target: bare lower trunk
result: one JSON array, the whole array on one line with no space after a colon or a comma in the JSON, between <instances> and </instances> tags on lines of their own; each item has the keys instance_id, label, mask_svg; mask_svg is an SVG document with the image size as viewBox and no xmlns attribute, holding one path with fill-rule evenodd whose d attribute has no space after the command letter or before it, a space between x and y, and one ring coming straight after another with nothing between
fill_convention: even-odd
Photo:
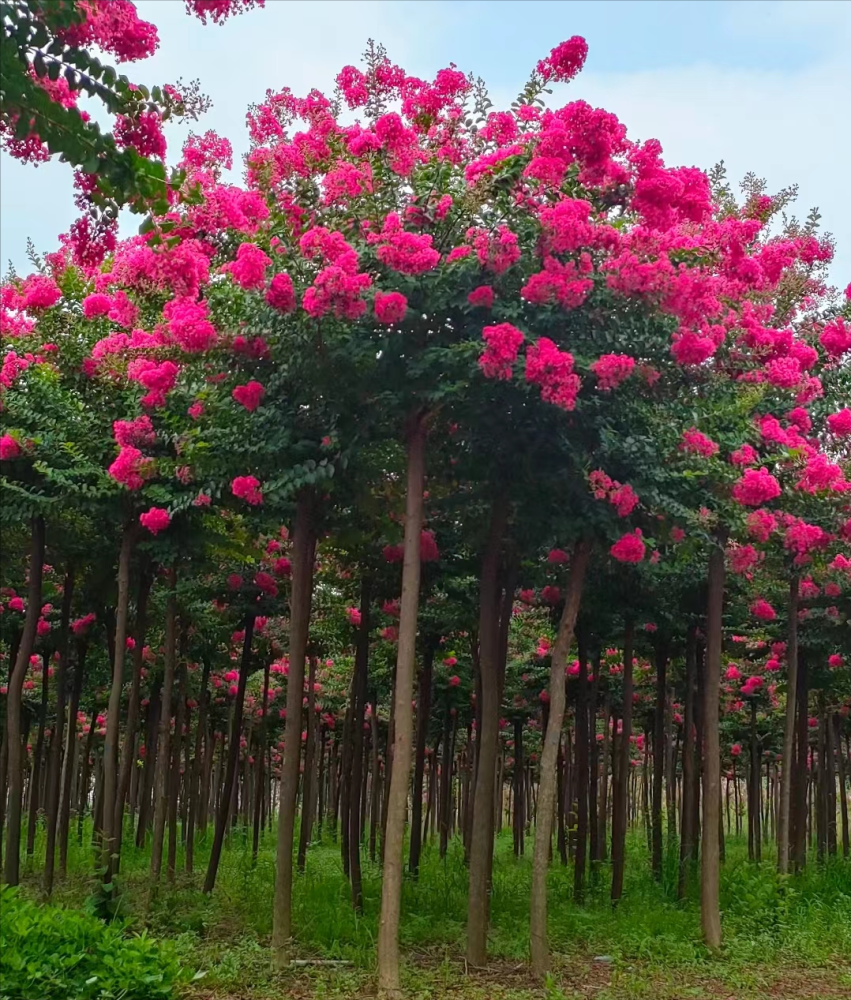
<instances>
[{"instance_id":1,"label":"bare lower trunk","mask_svg":"<svg viewBox=\"0 0 851 1000\"><path fill-rule=\"evenodd\" d=\"M103 811L101 848L102 852L101 865L105 869L104 886L111 887L116 841L115 815L117 792L117 763L121 699L123 683L123 670L126 648L130 577L130 565L134 541L134 526L127 526L124 531L119 556L118 568L114 650L112 669L112 681L107 711L103 756Z\"/></svg>"},{"instance_id":2,"label":"bare lower trunk","mask_svg":"<svg viewBox=\"0 0 851 1000\"><path fill-rule=\"evenodd\" d=\"M217 813L214 837L203 890L207 894L211 893L214 887L226 831L232 808L234 786L237 780L237 773L246 685L251 663L251 645L253 640L255 616L253 608L246 615L244 623L244 636L237 691L233 706L224 781L224 788Z\"/></svg>"},{"instance_id":3,"label":"bare lower trunk","mask_svg":"<svg viewBox=\"0 0 851 1000\"><path fill-rule=\"evenodd\" d=\"M368 681L369 638L370 626L370 581L365 575L361 583L360 606L361 617L356 643L354 674L352 689L352 702L351 753L352 758L348 829L349 867L353 908L360 914L363 910L362 875L361 870L361 838L362 816L361 790L366 781L364 770L364 720Z\"/></svg>"},{"instance_id":4,"label":"bare lower trunk","mask_svg":"<svg viewBox=\"0 0 851 1000\"><path fill-rule=\"evenodd\" d=\"M415 668L416 640L421 568L420 547L423 516L426 429L423 414L418 414L412 420L407 432L407 473L403 568L394 700L394 740L386 810L383 858L384 867L378 947L379 992L393 998L401 996L399 950L399 929L403 868L403 840L411 761L412 725L412 702Z\"/></svg>"},{"instance_id":5,"label":"bare lower trunk","mask_svg":"<svg viewBox=\"0 0 851 1000\"><path fill-rule=\"evenodd\" d=\"M507 498L499 497L493 505L489 532L481 569L479 603L479 668L480 684L478 745L478 770L472 806L466 959L470 966L484 966L487 958L487 935L489 919L489 900L491 849L493 838L494 786L499 734L499 687L500 583L499 572L502 543L508 516Z\"/></svg>"},{"instance_id":6,"label":"bare lower trunk","mask_svg":"<svg viewBox=\"0 0 851 1000\"><path fill-rule=\"evenodd\" d=\"M566 593L566 600L552 654L549 683L549 717L544 739L537 804L537 817L530 903L530 933L532 968L535 976L541 978L548 972L550 960L547 935L547 877L556 789L556 764L566 701L565 668L572 641L581 598L584 577L591 547L583 540L574 545Z\"/></svg>"},{"instance_id":7,"label":"bare lower trunk","mask_svg":"<svg viewBox=\"0 0 851 1000\"><path fill-rule=\"evenodd\" d=\"M293 839L297 802L301 739L302 707L305 659L309 628L314 566L315 538L313 523L313 497L307 491L299 496L293 534L292 573L290 608L289 669L287 688L285 739L281 772L272 942L273 963L277 969L286 965L288 946L292 930Z\"/></svg>"},{"instance_id":8,"label":"bare lower trunk","mask_svg":"<svg viewBox=\"0 0 851 1000\"><path fill-rule=\"evenodd\" d=\"M685 659L685 696L684 705L681 806L681 836L677 894L679 899L684 897L695 835L693 805L695 778L694 753L694 699L697 652L696 627L693 623L687 631Z\"/></svg>"},{"instance_id":9,"label":"bare lower trunk","mask_svg":"<svg viewBox=\"0 0 851 1000\"><path fill-rule=\"evenodd\" d=\"M139 577L136 606L136 618L134 630L133 673L127 711L127 719L118 777L118 785L115 803L113 824L115 844L115 869L118 870L123 836L124 809L136 756L140 698L141 677L147 620L147 603L152 581L151 573L143 569Z\"/></svg>"},{"instance_id":10,"label":"bare lower trunk","mask_svg":"<svg viewBox=\"0 0 851 1000\"><path fill-rule=\"evenodd\" d=\"M789 868L791 786L792 782L792 764L794 753L798 659L798 638L797 634L798 612L798 574L793 572L790 582L788 609L788 638L786 654L787 662L787 689L781 771L780 778L780 796L777 834L778 870L781 874L787 873Z\"/></svg>"},{"instance_id":11,"label":"bare lower trunk","mask_svg":"<svg viewBox=\"0 0 851 1000\"><path fill-rule=\"evenodd\" d=\"M32 519L27 607L24 625L14 664L8 683L6 729L8 745L7 769L8 785L7 839L4 874L5 882L11 886L19 884L21 819L23 800L22 690L36 634L37 624L40 617L45 540L45 527L41 515Z\"/></svg>"},{"instance_id":12,"label":"bare lower trunk","mask_svg":"<svg viewBox=\"0 0 851 1000\"><path fill-rule=\"evenodd\" d=\"M574 862L574 899L579 903L583 902L585 890L585 876L588 834L589 794L589 734L588 711L588 656L587 651L580 637L579 658L579 675L577 679L577 695L575 732L576 736L576 771L574 784L576 793L574 797L576 801L576 836Z\"/></svg>"},{"instance_id":13,"label":"bare lower trunk","mask_svg":"<svg viewBox=\"0 0 851 1000\"><path fill-rule=\"evenodd\" d=\"M667 651L662 643L656 653L656 699L654 721L653 754L652 825L652 867L654 878L658 881L662 881L663 857L662 808L664 777L665 749L665 729L667 682L666 676L667 666Z\"/></svg>"},{"instance_id":14,"label":"bare lower trunk","mask_svg":"<svg viewBox=\"0 0 851 1000\"><path fill-rule=\"evenodd\" d=\"M77 641L76 665L68 711L68 723L65 741L65 753L62 766L61 788L57 837L59 844L59 873L63 875L67 872L67 861L71 799L74 793L78 759L77 736L77 715L82 687L87 649L87 642L82 639ZM51 892L46 883L46 892Z\"/></svg>"},{"instance_id":15,"label":"bare lower trunk","mask_svg":"<svg viewBox=\"0 0 851 1000\"><path fill-rule=\"evenodd\" d=\"M423 661L418 681L417 720L417 741L415 759L409 856L409 871L414 878L418 875L423 838L422 807L425 765L425 757L431 708L431 694L434 652L434 645L429 643L423 653Z\"/></svg>"},{"instance_id":16,"label":"bare lower trunk","mask_svg":"<svg viewBox=\"0 0 851 1000\"><path fill-rule=\"evenodd\" d=\"M316 657L311 657L309 663L308 690L306 711L307 715L305 752L304 758L302 806L297 860L298 870L304 873L308 845L310 840L315 798L315 693Z\"/></svg>"},{"instance_id":17,"label":"bare lower trunk","mask_svg":"<svg viewBox=\"0 0 851 1000\"><path fill-rule=\"evenodd\" d=\"M632 729L633 691L633 622L628 620L625 626L623 657L623 701L621 719L622 724L620 734L616 733L616 729L613 725L613 737L617 735L617 770L613 772L612 789L612 876L611 896L612 904L616 905L622 897L625 865L625 844L628 821L628 794L630 774L630 741Z\"/></svg>"},{"instance_id":18,"label":"bare lower trunk","mask_svg":"<svg viewBox=\"0 0 851 1000\"><path fill-rule=\"evenodd\" d=\"M159 881L161 872L165 827L168 807L171 715L172 695L175 671L177 630L176 583L176 571L172 567L168 572L168 594L166 612L164 667L159 724L159 733L153 794L155 803L151 863L151 874L154 887Z\"/></svg>"},{"instance_id":19,"label":"bare lower trunk","mask_svg":"<svg viewBox=\"0 0 851 1000\"><path fill-rule=\"evenodd\" d=\"M723 641L724 565L723 539L719 538L713 546L709 559L703 723L704 745L702 838L701 843L701 920L704 942L711 949L718 949L721 943L720 901L720 857L719 826L721 819L720 750L719 727L719 698Z\"/></svg>"}]
</instances>

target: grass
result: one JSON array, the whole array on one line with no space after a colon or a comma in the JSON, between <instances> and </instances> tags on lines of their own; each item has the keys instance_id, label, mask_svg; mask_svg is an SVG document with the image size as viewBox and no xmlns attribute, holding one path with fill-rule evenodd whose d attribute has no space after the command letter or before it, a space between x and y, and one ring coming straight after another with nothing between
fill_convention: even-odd
<instances>
[{"instance_id":1,"label":"grass","mask_svg":"<svg viewBox=\"0 0 851 1000\"><path fill-rule=\"evenodd\" d=\"M405 881L401 935L408 995L417 1000L524 1000L528 997L561 1000L593 996L599 1000L707 998L818 1000L851 996L851 864L838 858L787 880L777 877L769 855L760 867L748 863L744 842L728 837L721 891L724 945L719 955L709 954L700 941L699 901L694 891L681 903L673 895L676 861L669 856L662 885L651 878L645 840L636 832L629 839L624 899L614 912L609 904L607 865L591 883L584 906L572 902L573 871L554 861L549 880L550 940L554 955L554 975L542 989L528 975L528 905L532 854L514 859L508 834L496 842L489 948L492 964L485 973L465 975L463 963L468 878L460 844L454 843L444 861L430 845L425 850L419 879ZM363 858L364 914L353 913L337 846L328 840L310 846L305 873L295 880L296 957L345 960L352 966L307 969L273 976L268 959L274 877L274 837L265 836L255 865L243 834L236 831L223 854L215 890L210 898L200 892L208 852L203 843L196 850L196 872L186 876L180 851L175 885L164 884L151 902L147 851L124 847L117 912L131 927L168 941L188 973L205 972L204 977L187 991L200 1000L373 997L376 938L381 886L380 868ZM79 907L93 890L87 837L82 848L72 844L68 878L57 885L54 901ZM30 894L38 892L37 871L24 879Z\"/></svg>"}]
</instances>

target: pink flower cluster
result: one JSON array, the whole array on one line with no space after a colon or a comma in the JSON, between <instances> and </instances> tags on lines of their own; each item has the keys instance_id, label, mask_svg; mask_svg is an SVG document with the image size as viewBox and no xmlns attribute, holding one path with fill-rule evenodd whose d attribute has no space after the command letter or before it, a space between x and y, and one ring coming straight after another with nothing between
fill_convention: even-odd
<instances>
[{"instance_id":1,"label":"pink flower cluster","mask_svg":"<svg viewBox=\"0 0 851 1000\"><path fill-rule=\"evenodd\" d=\"M232 398L250 412L252 412L257 409L265 394L265 390L262 384L254 380L250 380L247 384L236 386L232 391Z\"/></svg>"},{"instance_id":2,"label":"pink flower cluster","mask_svg":"<svg viewBox=\"0 0 851 1000\"><path fill-rule=\"evenodd\" d=\"M197 302L184 298L170 300L163 308L163 315L167 322L167 328L172 338L181 348L189 353L200 353L208 350L215 344L217 337L215 328L209 320L206 302Z\"/></svg>"},{"instance_id":3,"label":"pink flower cluster","mask_svg":"<svg viewBox=\"0 0 851 1000\"><path fill-rule=\"evenodd\" d=\"M750 612L756 617L764 621L772 621L776 619L777 615L775 610L765 599L759 598L750 605Z\"/></svg>"},{"instance_id":4,"label":"pink flower cluster","mask_svg":"<svg viewBox=\"0 0 851 1000\"><path fill-rule=\"evenodd\" d=\"M141 514L139 518L140 523L154 536L169 526L171 519L169 512L162 508L152 507L146 512Z\"/></svg>"},{"instance_id":5,"label":"pink flower cluster","mask_svg":"<svg viewBox=\"0 0 851 1000\"><path fill-rule=\"evenodd\" d=\"M735 544L728 547L727 554L732 572L739 574L748 574L762 558L761 554L750 544Z\"/></svg>"},{"instance_id":6,"label":"pink flower cluster","mask_svg":"<svg viewBox=\"0 0 851 1000\"><path fill-rule=\"evenodd\" d=\"M611 546L610 553L617 561L627 563L638 563L643 561L646 550L641 530L637 528L633 532L624 534L618 541Z\"/></svg>"},{"instance_id":7,"label":"pink flower cluster","mask_svg":"<svg viewBox=\"0 0 851 1000\"><path fill-rule=\"evenodd\" d=\"M837 412L829 415L827 418L827 423L831 432L838 437L843 437L851 435L851 409L845 407Z\"/></svg>"},{"instance_id":8,"label":"pink flower cluster","mask_svg":"<svg viewBox=\"0 0 851 1000\"><path fill-rule=\"evenodd\" d=\"M603 391L608 391L616 388L631 375L635 367L635 360L630 356L623 354L605 354L590 365L590 370L597 376L597 388Z\"/></svg>"},{"instance_id":9,"label":"pink flower cluster","mask_svg":"<svg viewBox=\"0 0 851 1000\"><path fill-rule=\"evenodd\" d=\"M109 467L107 471L109 476L126 487L130 490L136 490L142 487L146 479L153 471L153 465L152 460L144 457L138 448L129 445L125 445L120 448L119 454Z\"/></svg>"},{"instance_id":10,"label":"pink flower cluster","mask_svg":"<svg viewBox=\"0 0 851 1000\"><path fill-rule=\"evenodd\" d=\"M594 470L589 475L589 484L595 499L607 499L615 508L619 517L627 517L639 503L639 498L630 485L623 485L612 479L602 470Z\"/></svg>"},{"instance_id":11,"label":"pink flower cluster","mask_svg":"<svg viewBox=\"0 0 851 1000\"><path fill-rule=\"evenodd\" d=\"M118 420L113 422L113 435L119 446L147 447L155 442L156 436L150 416L142 415L131 420Z\"/></svg>"},{"instance_id":12,"label":"pink flower cluster","mask_svg":"<svg viewBox=\"0 0 851 1000\"><path fill-rule=\"evenodd\" d=\"M386 293L376 292L374 300L374 309L376 318L381 324L391 325L400 323L404 320L407 309L407 298L400 292L390 292Z\"/></svg>"},{"instance_id":13,"label":"pink flower cluster","mask_svg":"<svg viewBox=\"0 0 851 1000\"><path fill-rule=\"evenodd\" d=\"M479 359L479 365L485 377L506 380L510 380L513 366L525 338L522 332L510 323L502 323L497 325L484 327L483 336L486 346Z\"/></svg>"},{"instance_id":14,"label":"pink flower cluster","mask_svg":"<svg viewBox=\"0 0 851 1000\"><path fill-rule=\"evenodd\" d=\"M541 386L541 399L568 411L575 409L576 400L581 384L579 376L573 373L573 356L568 352L560 350L554 342L547 338L542 337L527 350L525 376L527 382Z\"/></svg>"},{"instance_id":15,"label":"pink flower cluster","mask_svg":"<svg viewBox=\"0 0 851 1000\"><path fill-rule=\"evenodd\" d=\"M251 505L259 505L263 503L263 496L260 486L260 481L253 476L240 476L234 478L231 484L231 491L233 495L244 500Z\"/></svg>"},{"instance_id":16,"label":"pink flower cluster","mask_svg":"<svg viewBox=\"0 0 851 1000\"><path fill-rule=\"evenodd\" d=\"M718 453L719 449L718 444L705 435L696 428L693 427L683 433L680 446L680 450L707 458L711 457Z\"/></svg>"},{"instance_id":17,"label":"pink flower cluster","mask_svg":"<svg viewBox=\"0 0 851 1000\"><path fill-rule=\"evenodd\" d=\"M378 244L377 255L379 261L394 271L409 275L418 275L434 269L440 261L440 254L432 245L432 235L405 231L397 213L391 211L385 218L381 233L368 236L366 241Z\"/></svg>"},{"instance_id":18,"label":"pink flower cluster","mask_svg":"<svg viewBox=\"0 0 851 1000\"><path fill-rule=\"evenodd\" d=\"M269 305L278 312L286 315L295 309L296 302L294 286L291 277L286 272L281 272L273 276L266 294L266 300Z\"/></svg>"},{"instance_id":19,"label":"pink flower cluster","mask_svg":"<svg viewBox=\"0 0 851 1000\"><path fill-rule=\"evenodd\" d=\"M747 469L742 477L734 486L732 492L732 498L741 505L757 507L781 495L781 488L776 478L769 473L766 468L762 466L759 470Z\"/></svg>"},{"instance_id":20,"label":"pink flower cluster","mask_svg":"<svg viewBox=\"0 0 851 1000\"><path fill-rule=\"evenodd\" d=\"M580 36L575 36L553 48L548 56L537 64L536 70L545 83L550 82L567 82L577 75L581 71L588 53L588 47L585 39Z\"/></svg>"},{"instance_id":21,"label":"pink flower cluster","mask_svg":"<svg viewBox=\"0 0 851 1000\"><path fill-rule=\"evenodd\" d=\"M174 387L179 370L177 365L170 361L158 363L146 358L137 358L129 363L127 370L127 377L132 381L138 382L149 391L140 401L143 406L151 408L157 408L165 406L167 393Z\"/></svg>"},{"instance_id":22,"label":"pink flower cluster","mask_svg":"<svg viewBox=\"0 0 851 1000\"><path fill-rule=\"evenodd\" d=\"M259 247L255 244L246 242L239 245L235 260L225 264L220 268L223 273L230 273L235 283L240 287L246 290L256 290L261 289L265 286L266 276L266 270L272 262L270 257Z\"/></svg>"},{"instance_id":23,"label":"pink flower cluster","mask_svg":"<svg viewBox=\"0 0 851 1000\"><path fill-rule=\"evenodd\" d=\"M521 290L521 297L535 305L559 304L563 309L575 309L583 304L593 288L593 281L582 276L573 260L563 264L553 257L545 257L543 270L531 276Z\"/></svg>"}]
</instances>

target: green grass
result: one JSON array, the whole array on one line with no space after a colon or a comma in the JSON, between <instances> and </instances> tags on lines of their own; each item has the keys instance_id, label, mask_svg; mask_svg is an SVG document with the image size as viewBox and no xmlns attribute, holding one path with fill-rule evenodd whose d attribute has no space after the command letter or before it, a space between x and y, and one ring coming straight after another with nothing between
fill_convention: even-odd
<instances>
[{"instance_id":1,"label":"green grass","mask_svg":"<svg viewBox=\"0 0 851 1000\"><path fill-rule=\"evenodd\" d=\"M555 958L554 981L542 992L528 978L528 902L531 874L531 849L522 860L513 858L510 835L501 836L496 845L489 946L495 974L484 980L462 976L467 900L467 873L460 844L454 843L444 861L430 844L425 850L419 880L405 880L401 934L409 993L413 997L520 998L535 996L653 997L827 997L851 995L851 864L838 858L821 867L812 863L802 875L780 880L769 855L760 867L748 863L744 842L729 837L721 893L724 945L720 955L711 955L701 944L699 904L694 888L684 902L674 899L675 861L669 856L662 885L651 878L645 841L637 832L629 840L624 899L614 912L609 904L609 868L604 865L589 886L586 904L578 907L572 900L573 872L555 860L549 878L550 939ZM380 868L363 858L364 915L352 911L349 885L343 875L338 846L328 840L310 847L305 874L296 878L294 895L297 956L347 960L352 966L272 976L268 961L274 877L274 837L266 835L255 866L246 839L237 831L224 851L215 892L208 898L200 893L209 848L202 843L196 851L196 874L185 875L180 850L175 885L164 883L151 902L147 851L124 847L117 912L130 928L171 940L188 973L205 972L198 996L246 998L371 996L374 992L373 977L381 882ZM88 837L82 848L72 845L69 877L55 888L54 901L80 906L92 889ZM801 975L817 992L806 992L798 980L784 994L773 982ZM574 992L584 982L600 982L595 993ZM37 871L24 880L30 893L37 892ZM611 963L594 963L594 956L610 956Z\"/></svg>"}]
</instances>

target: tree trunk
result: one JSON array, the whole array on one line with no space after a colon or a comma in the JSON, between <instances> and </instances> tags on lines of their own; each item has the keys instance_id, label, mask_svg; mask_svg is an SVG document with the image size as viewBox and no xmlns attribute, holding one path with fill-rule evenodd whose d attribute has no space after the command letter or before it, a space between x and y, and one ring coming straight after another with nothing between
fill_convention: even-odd
<instances>
[{"instance_id":1,"label":"tree trunk","mask_svg":"<svg viewBox=\"0 0 851 1000\"><path fill-rule=\"evenodd\" d=\"M224 839L231 812L234 790L237 779L242 723L246 686L251 664L251 647L254 633L255 613L253 608L246 613L244 625L244 636L237 691L233 707L223 790L216 817L216 822L213 842L203 889L205 894L211 893L214 887ZM299 685L299 696L301 696L303 685ZM292 684L292 672L288 681Z\"/></svg>"},{"instance_id":2,"label":"tree trunk","mask_svg":"<svg viewBox=\"0 0 851 1000\"><path fill-rule=\"evenodd\" d=\"M12 887L19 884L21 819L23 799L22 693L24 681L36 636L37 623L40 616L45 542L45 528L42 516L34 516L31 526L31 547L26 615L16 658L8 681L6 728L8 744L7 770L8 778L7 841L4 872L5 882Z\"/></svg>"},{"instance_id":3,"label":"tree trunk","mask_svg":"<svg viewBox=\"0 0 851 1000\"><path fill-rule=\"evenodd\" d=\"M582 539L574 545L566 591L566 598L555 643L552 648L549 684L549 716L545 734L541 763L530 904L530 938L533 975L542 979L549 968L550 961L547 934L547 875L556 787L556 763L566 701L565 670L580 604L584 577L590 553L590 545Z\"/></svg>"},{"instance_id":4,"label":"tree trunk","mask_svg":"<svg viewBox=\"0 0 851 1000\"><path fill-rule=\"evenodd\" d=\"M790 579L788 607L788 638L786 654L788 671L787 676L787 692L780 783L780 795L777 840L778 860L778 870L782 875L789 871L792 767L794 752L798 663L798 609L799 597L798 574L793 572Z\"/></svg>"},{"instance_id":5,"label":"tree trunk","mask_svg":"<svg viewBox=\"0 0 851 1000\"><path fill-rule=\"evenodd\" d=\"M654 721L653 760L652 817L652 868L655 879L661 883L663 871L662 803L664 780L665 746L665 730L667 683L666 677L668 653L663 643L656 651L656 699Z\"/></svg>"},{"instance_id":6,"label":"tree trunk","mask_svg":"<svg viewBox=\"0 0 851 1000\"><path fill-rule=\"evenodd\" d=\"M702 839L701 844L701 923L705 944L712 950L718 949L721 944L721 929L719 896L720 864L719 826L721 819L719 701L723 640L723 619L725 576L723 538L718 536L709 557L703 723L704 742Z\"/></svg>"},{"instance_id":7,"label":"tree trunk","mask_svg":"<svg viewBox=\"0 0 851 1000\"><path fill-rule=\"evenodd\" d=\"M102 856L101 864L104 869L104 890L111 891L116 839L115 817L117 794L117 765L120 715L123 680L123 667L126 651L127 627L130 580L130 567L135 535L135 525L128 525L123 532L118 565L114 652L112 667L112 681L107 711L103 756L103 785Z\"/></svg>"},{"instance_id":8,"label":"tree trunk","mask_svg":"<svg viewBox=\"0 0 851 1000\"><path fill-rule=\"evenodd\" d=\"M307 707L306 742L304 759L302 809L297 860L298 870L304 872L306 861L306 855L311 833L315 796L315 699L316 657L311 657L309 661Z\"/></svg>"},{"instance_id":9,"label":"tree trunk","mask_svg":"<svg viewBox=\"0 0 851 1000\"><path fill-rule=\"evenodd\" d=\"M377 719L377 694L373 690L372 707L370 715L370 740L372 759L372 769L373 775L371 791L369 847L370 860L375 863L376 857L377 833L379 821L379 815L381 799L380 794L381 783L380 777L379 749Z\"/></svg>"},{"instance_id":10,"label":"tree trunk","mask_svg":"<svg viewBox=\"0 0 851 1000\"><path fill-rule=\"evenodd\" d=\"M493 505L488 536L481 569L479 598L479 656L480 698L478 702L479 728L477 733L478 767L472 806L466 961L472 967L481 967L486 963L489 914L490 865L492 854L495 776L499 734L499 668L500 602L501 594L499 574L501 550L509 511L507 498L499 496Z\"/></svg>"},{"instance_id":11,"label":"tree trunk","mask_svg":"<svg viewBox=\"0 0 851 1000\"><path fill-rule=\"evenodd\" d=\"M39 708L37 738L33 753L33 761L30 782L26 849L27 865L31 865L34 852L34 845L39 812L42 808L43 802L41 794L46 720L49 695L49 654L45 651L42 656L42 683L41 702Z\"/></svg>"},{"instance_id":12,"label":"tree trunk","mask_svg":"<svg viewBox=\"0 0 851 1000\"><path fill-rule=\"evenodd\" d=\"M684 898L695 838L693 801L696 780L695 771L695 693L697 658L697 647L696 624L690 624L687 633L685 659L685 690L683 732L680 854L677 893L679 899Z\"/></svg>"},{"instance_id":13,"label":"tree trunk","mask_svg":"<svg viewBox=\"0 0 851 1000\"><path fill-rule=\"evenodd\" d=\"M57 837L59 844L59 873L63 875L67 873L67 859L70 819L70 809L77 767L77 718L88 645L86 640L81 639L76 642L76 663L68 712L68 723L65 741L65 751L62 767L61 788ZM45 881L46 890L49 896L52 886L48 887Z\"/></svg>"},{"instance_id":14,"label":"tree trunk","mask_svg":"<svg viewBox=\"0 0 851 1000\"><path fill-rule=\"evenodd\" d=\"M172 745L172 755L169 786L168 823L169 830L167 860L167 878L170 884L175 882L176 870L178 811L178 803L181 781L181 754L182 750L186 693L185 630L181 645L178 669L178 685L175 716L175 730Z\"/></svg>"},{"instance_id":15,"label":"tree trunk","mask_svg":"<svg viewBox=\"0 0 851 1000\"><path fill-rule=\"evenodd\" d=\"M393 998L401 996L399 949L399 930L403 869L403 843L406 809L411 766L412 720L412 702L415 667L417 623L421 572L420 548L423 516L426 438L425 415L421 413L413 417L407 430L407 471L403 566L394 701L394 738L385 821L383 860L384 868L378 943L379 992Z\"/></svg>"},{"instance_id":16,"label":"tree trunk","mask_svg":"<svg viewBox=\"0 0 851 1000\"><path fill-rule=\"evenodd\" d=\"M210 780L206 768L202 776L202 757L207 729L208 689L210 670L210 659L205 655L203 661L202 675L199 699L199 708L189 789L189 796L185 853L185 871L192 874L194 867L194 852L195 830L201 806L205 807L205 797L199 787L201 780ZM268 690L268 656L264 690L264 717ZM206 765L206 754L203 761Z\"/></svg>"},{"instance_id":17,"label":"tree trunk","mask_svg":"<svg viewBox=\"0 0 851 1000\"><path fill-rule=\"evenodd\" d=\"M575 783L577 808L576 815L576 834L574 864L574 900L580 904L584 901L585 889L585 877L588 831L589 755L588 690L588 654L584 644L580 640L579 651L579 672L577 683L576 723L575 727L576 739L576 772Z\"/></svg>"},{"instance_id":18,"label":"tree trunk","mask_svg":"<svg viewBox=\"0 0 851 1000\"><path fill-rule=\"evenodd\" d=\"M837 754L837 766L839 785L842 845L843 857L848 859L851 846L849 842L849 819L848 800L846 784L846 768L847 764L842 745L842 724L841 717L838 713L833 716L833 721Z\"/></svg>"},{"instance_id":19,"label":"tree trunk","mask_svg":"<svg viewBox=\"0 0 851 1000\"><path fill-rule=\"evenodd\" d=\"M280 970L286 963L288 946L292 929L293 840L298 791L304 670L310 619L313 579L315 544L313 521L313 496L305 490L299 495L293 532L292 577L290 607L289 670L288 676L284 751L281 769L272 942L273 964Z\"/></svg>"},{"instance_id":20,"label":"tree trunk","mask_svg":"<svg viewBox=\"0 0 851 1000\"><path fill-rule=\"evenodd\" d=\"M133 650L133 673L128 703L125 735L120 764L113 822L115 858L115 872L119 870L123 833L124 807L130 785L131 774L134 769L136 754L140 699L140 693L144 646L147 627L147 603L153 580L151 573L147 567L140 572L138 585L134 634L135 646Z\"/></svg>"},{"instance_id":21,"label":"tree trunk","mask_svg":"<svg viewBox=\"0 0 851 1000\"><path fill-rule=\"evenodd\" d=\"M154 888L159 883L161 871L165 829L169 795L169 777L171 710L176 658L177 626L176 570L172 567L168 571L167 583L168 593L166 608L164 668L159 719L159 734L153 794L155 802L151 862L151 875Z\"/></svg>"},{"instance_id":22,"label":"tree trunk","mask_svg":"<svg viewBox=\"0 0 851 1000\"><path fill-rule=\"evenodd\" d=\"M434 644L428 641L423 652L423 660L418 680L417 723L417 734L412 801L412 810L409 855L409 871L415 879L418 875L423 838L422 805L425 767L425 757L431 709L431 694L433 667L435 651Z\"/></svg>"},{"instance_id":23,"label":"tree trunk","mask_svg":"<svg viewBox=\"0 0 851 1000\"><path fill-rule=\"evenodd\" d=\"M617 770L612 782L612 877L611 896L612 904L616 905L622 896L625 864L625 843L628 818L628 793L630 777L630 740L632 729L633 691L633 656L634 626L631 620L625 622L623 661L623 686L622 727L620 735L613 725L613 738L617 734Z\"/></svg>"},{"instance_id":24,"label":"tree trunk","mask_svg":"<svg viewBox=\"0 0 851 1000\"><path fill-rule=\"evenodd\" d=\"M264 670L263 690L261 711L260 736L257 742L257 757L256 780L253 822L252 853L252 859L255 864L258 855L262 807L264 799L264 771L268 728L267 719L270 672L269 658L267 655ZM196 740L196 764L200 745L200 736L202 719L199 714L199 728ZM190 832L192 829L192 810L190 806ZM197 766L193 764L193 784L196 770ZM189 839L187 839L187 858L189 850Z\"/></svg>"}]
</instances>

